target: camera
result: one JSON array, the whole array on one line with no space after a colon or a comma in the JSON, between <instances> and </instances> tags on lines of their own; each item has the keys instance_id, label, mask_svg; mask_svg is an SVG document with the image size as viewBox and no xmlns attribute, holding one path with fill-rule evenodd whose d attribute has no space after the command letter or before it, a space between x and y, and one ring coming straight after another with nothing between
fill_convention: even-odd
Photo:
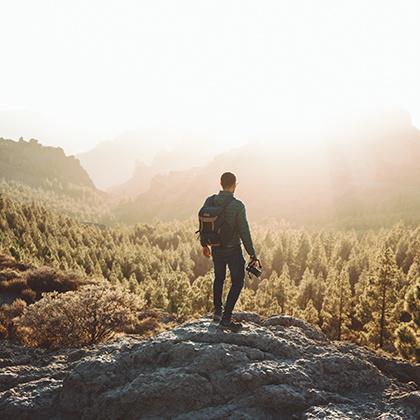
<instances>
[{"instance_id":1,"label":"camera","mask_svg":"<svg viewBox=\"0 0 420 420\"><path fill-rule=\"evenodd\" d=\"M251 274L257 277L258 278L261 276L262 272L261 268L262 268L261 264L259 260L255 260L258 262L259 266L259 268L255 266L251 266L252 261L247 265L246 270L248 273L250 277L251 275Z\"/></svg>"}]
</instances>

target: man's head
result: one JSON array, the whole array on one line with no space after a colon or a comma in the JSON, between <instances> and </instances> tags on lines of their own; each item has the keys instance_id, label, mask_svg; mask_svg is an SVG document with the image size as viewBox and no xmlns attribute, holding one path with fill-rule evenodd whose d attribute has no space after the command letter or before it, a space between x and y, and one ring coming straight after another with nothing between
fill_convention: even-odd
<instances>
[{"instance_id":1,"label":"man's head","mask_svg":"<svg viewBox=\"0 0 420 420\"><path fill-rule=\"evenodd\" d=\"M236 177L233 173L229 172L226 172L222 174L221 179L221 185L223 190L225 191L234 192L236 187Z\"/></svg>"}]
</instances>

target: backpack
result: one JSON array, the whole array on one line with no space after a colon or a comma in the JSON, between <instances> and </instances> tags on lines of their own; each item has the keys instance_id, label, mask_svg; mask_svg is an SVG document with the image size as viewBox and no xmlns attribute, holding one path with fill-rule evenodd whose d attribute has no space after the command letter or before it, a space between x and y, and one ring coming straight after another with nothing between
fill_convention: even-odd
<instances>
[{"instance_id":1,"label":"backpack","mask_svg":"<svg viewBox=\"0 0 420 420\"><path fill-rule=\"evenodd\" d=\"M200 210L198 214L199 218L199 229L197 232L202 246L223 246L230 241L233 235L233 227L225 220L224 213L226 208L233 200L233 196L226 200L222 206L215 204L215 199L218 195L213 195Z\"/></svg>"}]
</instances>

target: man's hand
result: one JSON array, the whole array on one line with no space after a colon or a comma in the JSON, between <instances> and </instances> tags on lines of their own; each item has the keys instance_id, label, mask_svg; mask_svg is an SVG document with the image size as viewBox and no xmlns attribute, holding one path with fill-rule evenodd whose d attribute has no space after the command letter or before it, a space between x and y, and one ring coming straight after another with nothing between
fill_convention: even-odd
<instances>
[{"instance_id":1,"label":"man's hand","mask_svg":"<svg viewBox=\"0 0 420 420\"><path fill-rule=\"evenodd\" d=\"M251 261L249 262L249 266L252 267L259 265L261 268L261 264L259 260L256 256L251 256Z\"/></svg>"},{"instance_id":2,"label":"man's hand","mask_svg":"<svg viewBox=\"0 0 420 420\"><path fill-rule=\"evenodd\" d=\"M202 252L203 250L203 254L206 258L210 258L211 256L211 249L207 246L205 247L203 247Z\"/></svg>"}]
</instances>

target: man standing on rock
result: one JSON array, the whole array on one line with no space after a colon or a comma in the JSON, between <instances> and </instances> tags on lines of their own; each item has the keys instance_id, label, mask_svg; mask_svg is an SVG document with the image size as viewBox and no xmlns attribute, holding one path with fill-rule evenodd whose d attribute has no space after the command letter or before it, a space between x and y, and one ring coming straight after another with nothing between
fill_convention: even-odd
<instances>
[{"instance_id":1,"label":"man standing on rock","mask_svg":"<svg viewBox=\"0 0 420 420\"><path fill-rule=\"evenodd\" d=\"M218 325L235 332L243 326L238 322L232 321L232 313L244 284L245 272L245 261L242 253L241 240L250 258L250 266L255 266L258 261L252 241L244 204L233 196L237 185L236 178L233 173L227 172L221 176L221 183L222 189L219 193L207 198L199 214L200 224L200 239L203 250L203 255L209 259L212 255L215 277L213 287L214 311L214 321L220 321ZM225 303L224 310L222 310L222 294L228 266L231 277L231 286Z\"/></svg>"}]
</instances>

